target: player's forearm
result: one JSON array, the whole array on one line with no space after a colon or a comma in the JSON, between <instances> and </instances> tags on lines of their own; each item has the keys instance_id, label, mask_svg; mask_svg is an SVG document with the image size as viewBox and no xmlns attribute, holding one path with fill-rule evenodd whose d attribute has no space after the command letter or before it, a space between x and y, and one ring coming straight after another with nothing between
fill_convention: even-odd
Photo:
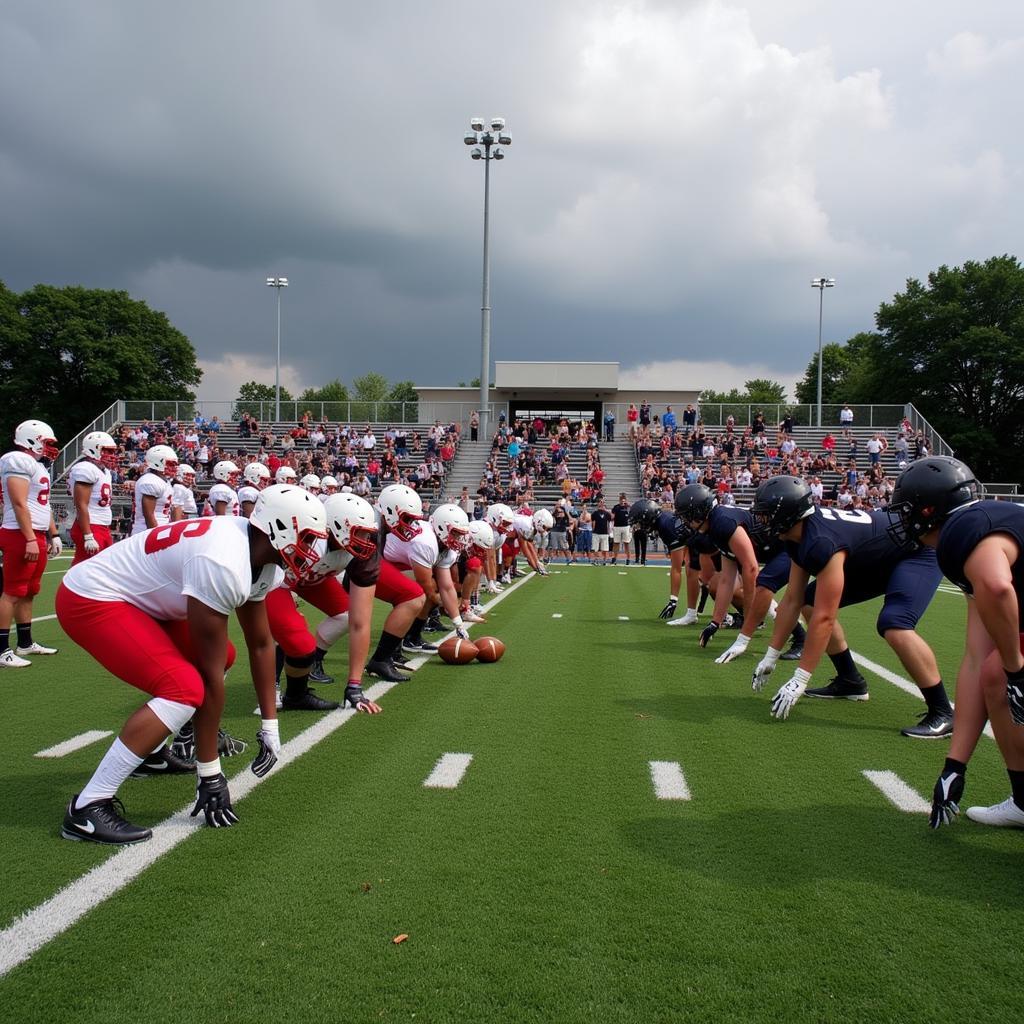
<instances>
[{"instance_id":1,"label":"player's forearm","mask_svg":"<svg viewBox=\"0 0 1024 1024\"><path fill-rule=\"evenodd\" d=\"M369 653L371 634L370 621L354 621L350 617L349 644L349 670L348 679L353 680L361 680Z\"/></svg>"},{"instance_id":2,"label":"player's forearm","mask_svg":"<svg viewBox=\"0 0 1024 1024\"><path fill-rule=\"evenodd\" d=\"M248 650L252 680L260 708L261 718L266 721L277 718L276 711L275 646L273 640L268 638L266 642L248 644Z\"/></svg>"},{"instance_id":3,"label":"player's forearm","mask_svg":"<svg viewBox=\"0 0 1024 1024\"><path fill-rule=\"evenodd\" d=\"M980 677L981 663L967 651L958 670L956 686L956 701L954 713L954 729L948 756L965 764L969 762L987 722L988 718Z\"/></svg>"},{"instance_id":4,"label":"player's forearm","mask_svg":"<svg viewBox=\"0 0 1024 1024\"><path fill-rule=\"evenodd\" d=\"M201 671L204 681L205 697L202 705L198 708L194 717L197 761L210 762L218 758L218 733L225 701L223 670L216 672L211 666L202 666Z\"/></svg>"},{"instance_id":5,"label":"player's forearm","mask_svg":"<svg viewBox=\"0 0 1024 1024\"><path fill-rule=\"evenodd\" d=\"M809 673L813 673L825 651L829 642L836 619L834 611L828 612L816 607L811 617L804 645L804 653L800 660L799 667ZM782 635L779 650L787 634ZM773 634L773 648L775 638Z\"/></svg>"},{"instance_id":6,"label":"player's forearm","mask_svg":"<svg viewBox=\"0 0 1024 1024\"><path fill-rule=\"evenodd\" d=\"M777 610L775 623L770 646L777 650L782 650L788 637L796 626L800 611L799 601L790 598L793 587L789 587Z\"/></svg>"},{"instance_id":7,"label":"player's forearm","mask_svg":"<svg viewBox=\"0 0 1024 1024\"><path fill-rule=\"evenodd\" d=\"M453 619L459 615L458 596L454 586L449 578L446 582L441 582L438 587L441 604L444 608L446 614Z\"/></svg>"}]
</instances>

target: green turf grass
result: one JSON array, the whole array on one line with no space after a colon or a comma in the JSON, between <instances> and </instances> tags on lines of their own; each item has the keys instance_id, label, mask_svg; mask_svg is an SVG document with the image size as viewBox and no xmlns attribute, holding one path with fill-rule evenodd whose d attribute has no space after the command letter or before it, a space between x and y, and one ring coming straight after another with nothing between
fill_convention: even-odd
<instances>
[{"instance_id":1,"label":"green turf grass","mask_svg":"<svg viewBox=\"0 0 1024 1024\"><path fill-rule=\"evenodd\" d=\"M866 768L893 770L927 797L947 744L906 740L897 734L924 705L870 674L870 702L801 701L786 723L769 717L770 693L789 676L782 664L761 696L751 694L748 678L768 639L759 633L749 655L725 667L712 664L733 635L720 632L709 652L697 649L697 629L669 628L657 618L668 584L661 570L578 567L526 585L496 607L490 622L472 631L504 638L509 652L498 665L428 666L383 698L384 715L353 720L237 806L242 823L226 833L203 830L0 982L0 1006L24 1021L146 1019L177 1022L304 1017L317 1021L921 1021L1018 1018L1021 835L964 822L938 833L892 807L859 773ZM64 799L93 769L103 742L55 763L32 759L33 751L88 728L114 728L139 698L69 650L24 674L9 673L3 747L17 797L4 817L4 923L109 854L56 839ZM963 599L939 593L923 625L948 680L954 679L963 629ZM123 792L133 820L154 823L185 802L188 784L179 778L128 782ZM993 742L983 739L969 773L968 802L995 802L1009 792ZM903 674L864 607L841 615L853 648ZM654 800L649 760L680 761L694 798L685 804ZM456 791L425 790L421 782L446 751L473 753L475 759ZM250 739L256 727L251 689L237 671L229 685L229 730ZM283 716L286 738L316 718Z\"/></svg>"}]
</instances>

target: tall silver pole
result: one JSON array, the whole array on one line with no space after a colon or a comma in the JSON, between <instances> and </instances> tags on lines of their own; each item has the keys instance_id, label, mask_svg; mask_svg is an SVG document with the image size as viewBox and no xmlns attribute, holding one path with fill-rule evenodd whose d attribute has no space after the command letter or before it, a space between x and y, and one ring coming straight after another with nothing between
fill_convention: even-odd
<instances>
[{"instance_id":1,"label":"tall silver pole","mask_svg":"<svg viewBox=\"0 0 1024 1024\"><path fill-rule=\"evenodd\" d=\"M819 429L822 427L822 334L823 312L823 296L825 287L824 278L822 278L819 288L819 324L818 347L817 412L817 425Z\"/></svg>"},{"instance_id":2,"label":"tall silver pole","mask_svg":"<svg viewBox=\"0 0 1024 1024\"><path fill-rule=\"evenodd\" d=\"M281 344L281 284L276 285L277 299L277 348L276 363L275 386L275 421L280 423L280 366Z\"/></svg>"},{"instance_id":3,"label":"tall silver pole","mask_svg":"<svg viewBox=\"0 0 1024 1024\"><path fill-rule=\"evenodd\" d=\"M481 319L481 361L480 384L480 438L487 438L489 403L489 377L491 312L490 297L489 232L489 166L491 158L490 145L485 141L485 183L484 206L483 251L483 273Z\"/></svg>"}]
</instances>

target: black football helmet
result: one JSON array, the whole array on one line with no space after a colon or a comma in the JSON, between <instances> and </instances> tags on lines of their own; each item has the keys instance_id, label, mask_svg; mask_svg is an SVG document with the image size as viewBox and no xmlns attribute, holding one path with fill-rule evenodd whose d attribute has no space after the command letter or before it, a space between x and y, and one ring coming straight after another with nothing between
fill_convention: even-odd
<instances>
[{"instance_id":1,"label":"black football helmet","mask_svg":"<svg viewBox=\"0 0 1024 1024\"><path fill-rule=\"evenodd\" d=\"M802 478L786 475L779 475L767 479L758 487L751 510L757 529L758 539L764 542L774 539L789 529L802 519L813 514L815 507L810 487Z\"/></svg>"},{"instance_id":2,"label":"black football helmet","mask_svg":"<svg viewBox=\"0 0 1024 1024\"><path fill-rule=\"evenodd\" d=\"M661 510L659 505L655 501L648 499L642 499L635 502L630 508L629 519L631 525L639 527L644 530L653 530Z\"/></svg>"},{"instance_id":3,"label":"black football helmet","mask_svg":"<svg viewBox=\"0 0 1024 1024\"><path fill-rule=\"evenodd\" d=\"M701 484L690 484L680 489L675 495L675 508L677 516L686 523L697 522L702 523L706 521L717 504L717 500L709 488Z\"/></svg>"},{"instance_id":4,"label":"black football helmet","mask_svg":"<svg viewBox=\"0 0 1024 1024\"><path fill-rule=\"evenodd\" d=\"M982 497L982 488L969 468L959 460L944 455L916 460L897 479L888 510L890 524L889 533L897 543L904 544L918 540L922 535L942 524L951 512Z\"/></svg>"}]
</instances>

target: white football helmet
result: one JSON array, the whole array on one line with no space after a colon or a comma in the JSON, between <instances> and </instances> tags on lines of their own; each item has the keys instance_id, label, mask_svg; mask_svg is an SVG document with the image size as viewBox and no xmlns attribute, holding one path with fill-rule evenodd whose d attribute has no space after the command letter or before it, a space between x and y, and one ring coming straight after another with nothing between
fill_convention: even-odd
<instances>
[{"instance_id":1,"label":"white football helmet","mask_svg":"<svg viewBox=\"0 0 1024 1024\"><path fill-rule=\"evenodd\" d=\"M328 528L341 548L360 560L370 558L377 550L378 529L376 516L372 506L364 499L354 494L335 494L323 502Z\"/></svg>"},{"instance_id":2,"label":"white football helmet","mask_svg":"<svg viewBox=\"0 0 1024 1024\"><path fill-rule=\"evenodd\" d=\"M422 528L421 523L424 517L421 498L414 490L406 485L394 484L382 489L377 501L377 508L389 529L402 540L409 541L419 534Z\"/></svg>"},{"instance_id":3,"label":"white football helmet","mask_svg":"<svg viewBox=\"0 0 1024 1024\"><path fill-rule=\"evenodd\" d=\"M513 510L505 503L494 503L488 507L485 518L496 532L504 535L509 533L513 527L514 517Z\"/></svg>"},{"instance_id":4,"label":"white football helmet","mask_svg":"<svg viewBox=\"0 0 1024 1024\"><path fill-rule=\"evenodd\" d=\"M241 471L235 463L229 460L223 460L216 463L213 470L213 478L218 481L228 485L232 488L237 488Z\"/></svg>"},{"instance_id":5,"label":"white football helmet","mask_svg":"<svg viewBox=\"0 0 1024 1024\"><path fill-rule=\"evenodd\" d=\"M469 540L469 520L463 509L456 504L444 504L439 506L431 513L430 524L436 535L440 545L454 551L463 551Z\"/></svg>"},{"instance_id":6,"label":"white football helmet","mask_svg":"<svg viewBox=\"0 0 1024 1024\"><path fill-rule=\"evenodd\" d=\"M553 523L553 515L548 509L541 509L532 514L532 521L535 529L545 533L551 530Z\"/></svg>"},{"instance_id":7,"label":"white football helmet","mask_svg":"<svg viewBox=\"0 0 1024 1024\"><path fill-rule=\"evenodd\" d=\"M109 469L117 469L118 461L118 452L116 443L109 433L101 431L94 431L85 435L82 444L82 455L100 464Z\"/></svg>"},{"instance_id":8,"label":"white football helmet","mask_svg":"<svg viewBox=\"0 0 1024 1024\"><path fill-rule=\"evenodd\" d=\"M302 487L314 494L319 493L321 482L320 477L312 473L303 476L299 482Z\"/></svg>"},{"instance_id":9,"label":"white football helmet","mask_svg":"<svg viewBox=\"0 0 1024 1024\"><path fill-rule=\"evenodd\" d=\"M262 490L254 506L248 522L268 536L271 544L280 555L286 571L299 582L312 578L312 570L320 557L316 542L327 537L326 517L323 504L302 488L288 485L274 485Z\"/></svg>"},{"instance_id":10,"label":"white football helmet","mask_svg":"<svg viewBox=\"0 0 1024 1024\"><path fill-rule=\"evenodd\" d=\"M271 476L269 469L261 463L257 462L251 462L244 467L243 476L244 481L250 486L258 490L261 490L270 484Z\"/></svg>"},{"instance_id":11,"label":"white football helmet","mask_svg":"<svg viewBox=\"0 0 1024 1024\"><path fill-rule=\"evenodd\" d=\"M470 543L478 555L482 556L489 550L493 549L496 535L492 527L485 520L470 520L469 528Z\"/></svg>"},{"instance_id":12,"label":"white football helmet","mask_svg":"<svg viewBox=\"0 0 1024 1024\"><path fill-rule=\"evenodd\" d=\"M174 479L178 470L178 457L172 448L166 445L157 445L148 449L145 454L145 464L147 469L170 480Z\"/></svg>"},{"instance_id":13,"label":"white football helmet","mask_svg":"<svg viewBox=\"0 0 1024 1024\"><path fill-rule=\"evenodd\" d=\"M47 423L37 420L26 420L17 426L14 436L14 443L18 446L29 451L36 456L52 460L58 456L60 450L53 432Z\"/></svg>"},{"instance_id":14,"label":"white football helmet","mask_svg":"<svg viewBox=\"0 0 1024 1024\"><path fill-rule=\"evenodd\" d=\"M280 466L275 475L275 484L296 484L298 479L296 472L291 468L287 466Z\"/></svg>"},{"instance_id":15,"label":"white football helmet","mask_svg":"<svg viewBox=\"0 0 1024 1024\"><path fill-rule=\"evenodd\" d=\"M338 483L335 477L327 475L321 478L321 492L326 495L331 495L337 492L338 488Z\"/></svg>"},{"instance_id":16,"label":"white football helmet","mask_svg":"<svg viewBox=\"0 0 1024 1024\"><path fill-rule=\"evenodd\" d=\"M186 487L191 488L195 483L196 474L194 468L186 464L179 464L176 476L176 481Z\"/></svg>"}]
</instances>

